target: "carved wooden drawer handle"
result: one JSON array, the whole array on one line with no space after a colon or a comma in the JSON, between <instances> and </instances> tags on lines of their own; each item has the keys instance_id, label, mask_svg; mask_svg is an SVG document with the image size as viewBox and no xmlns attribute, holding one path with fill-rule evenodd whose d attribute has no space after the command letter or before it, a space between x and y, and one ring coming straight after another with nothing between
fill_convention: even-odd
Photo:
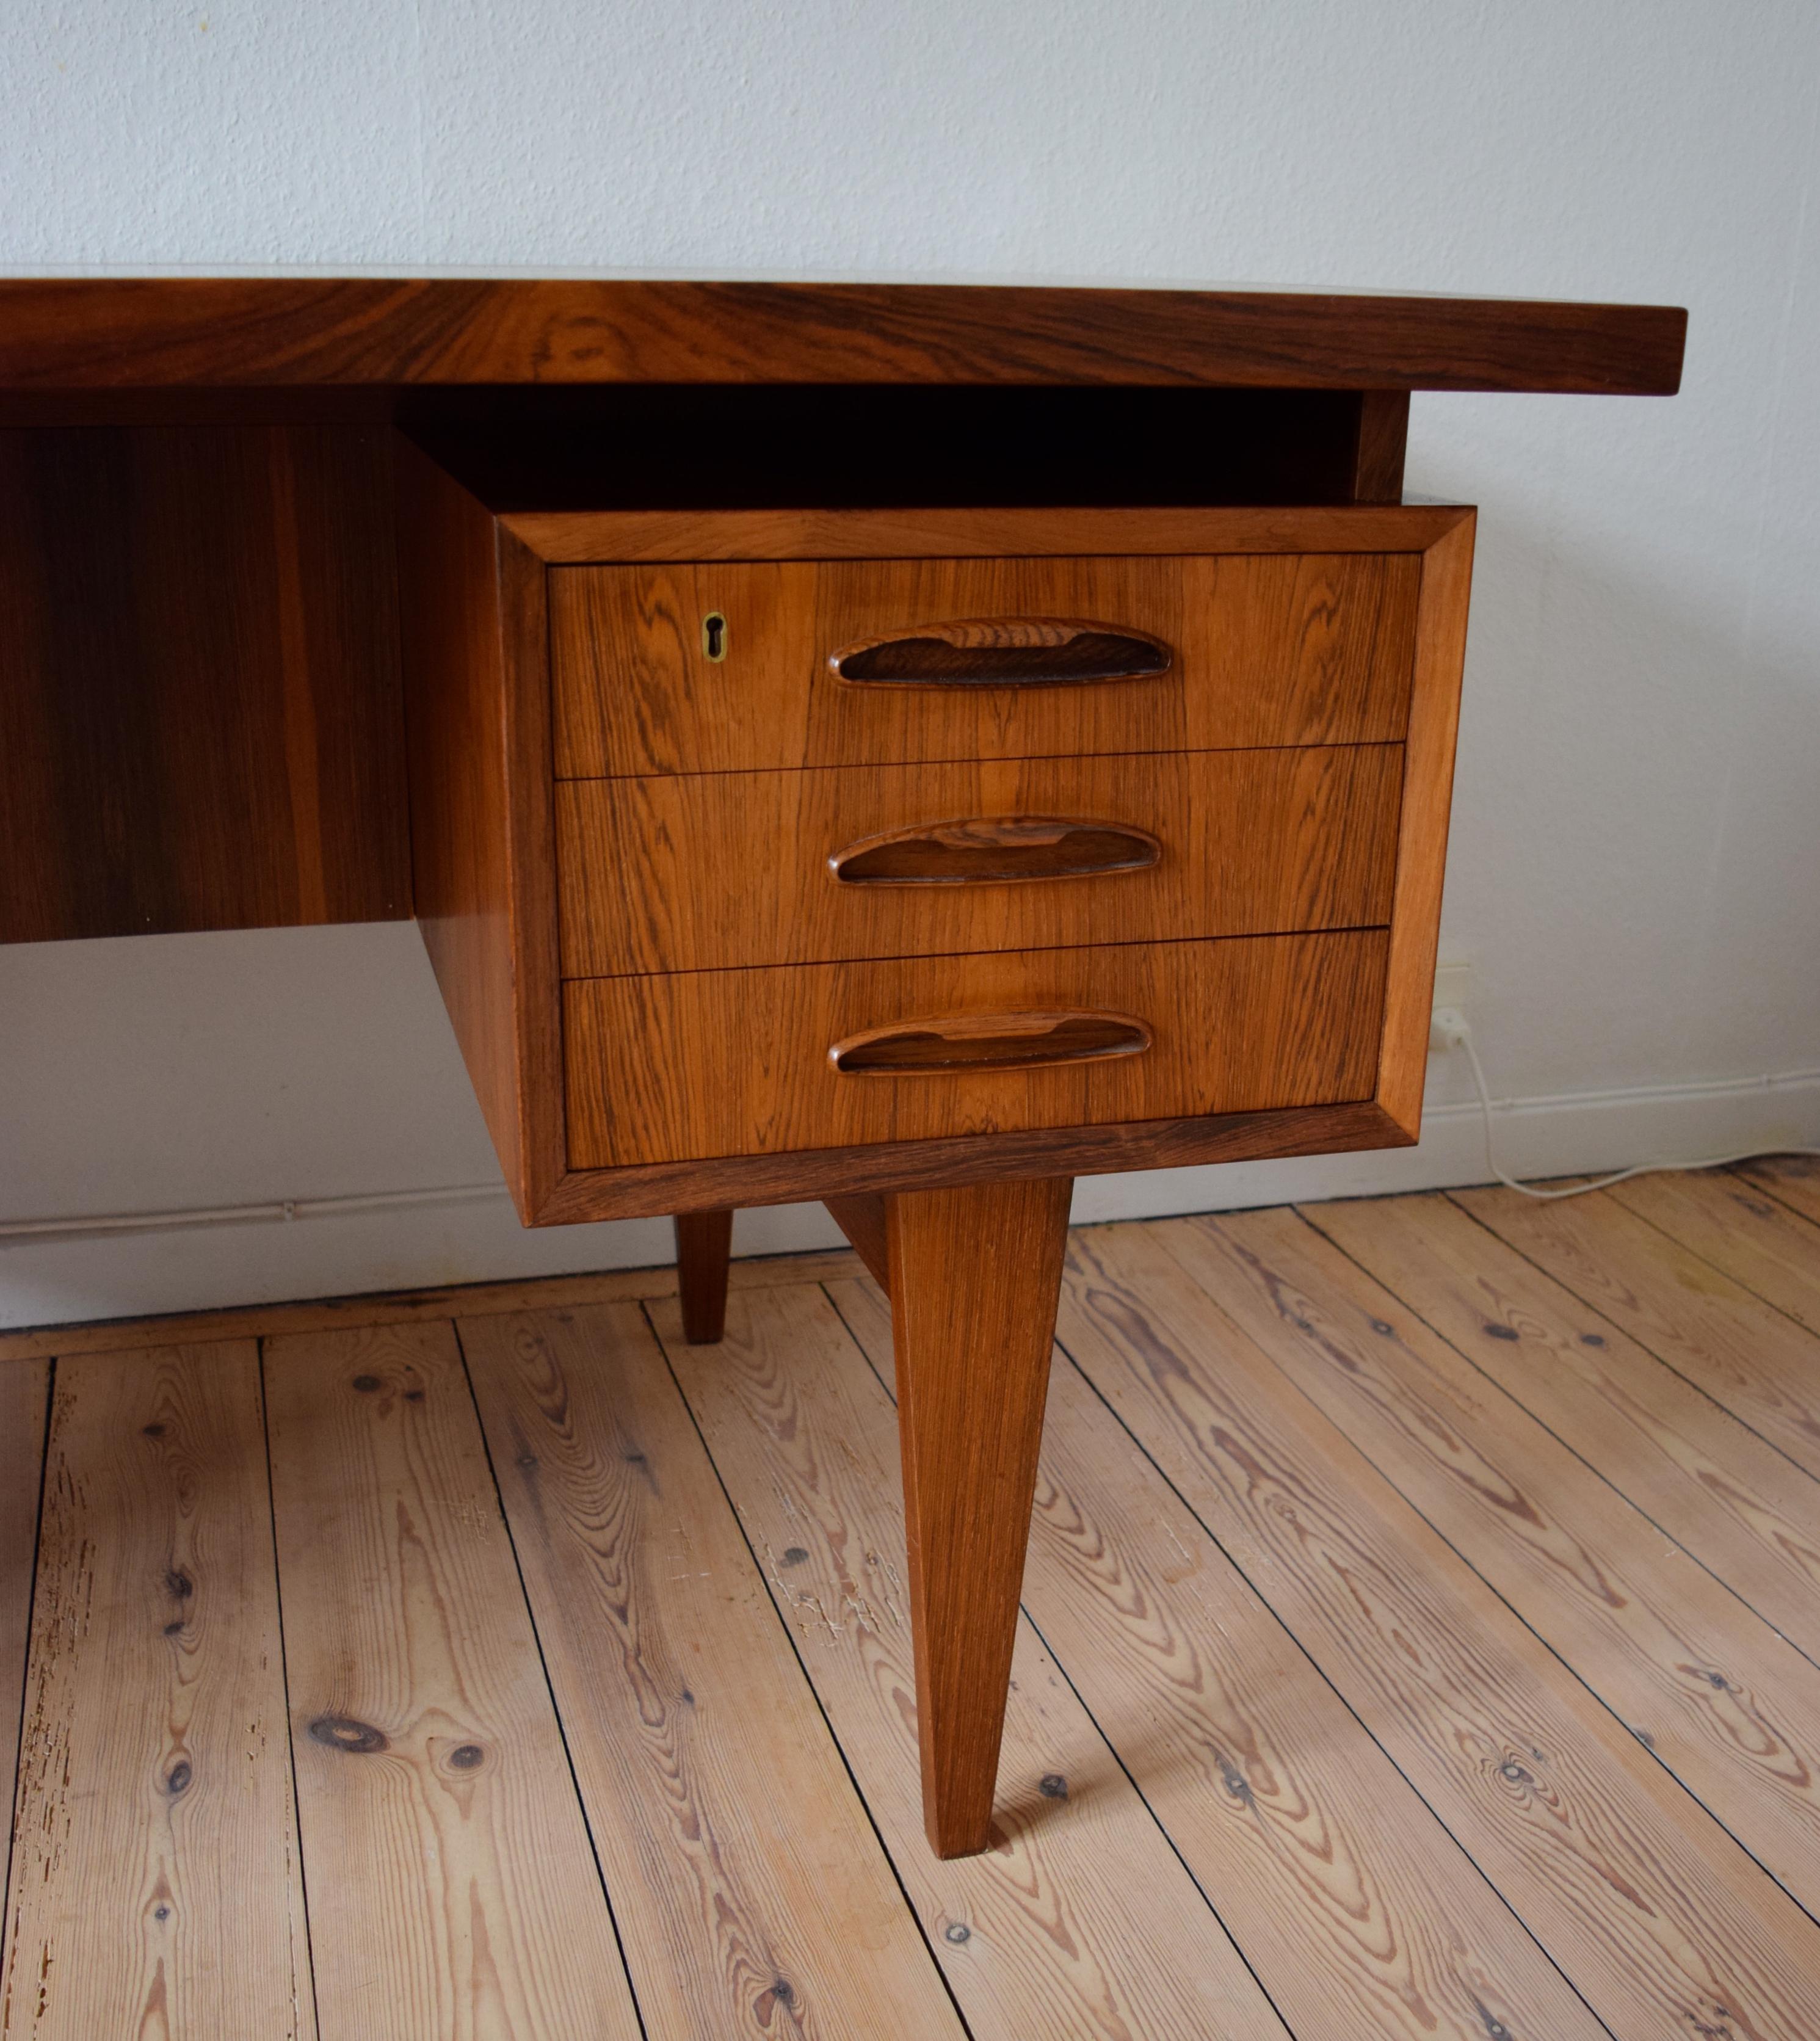
<instances>
[{"instance_id":1,"label":"carved wooden drawer handle","mask_svg":"<svg viewBox=\"0 0 1820 2041\"><path fill-rule=\"evenodd\" d=\"M1145 1023L1128 1016L1087 1010L991 1013L891 1023L851 1036L830 1050L830 1059L841 1073L853 1074L967 1074L1031 1069L1139 1054L1151 1046L1151 1032Z\"/></svg>"},{"instance_id":2,"label":"carved wooden drawer handle","mask_svg":"<svg viewBox=\"0 0 1820 2041\"><path fill-rule=\"evenodd\" d=\"M862 840L830 856L829 864L837 879L847 885L961 884L1057 879L1144 868L1157 864L1162 848L1157 838L1135 826L1089 820L1015 816L967 818L918 825Z\"/></svg>"},{"instance_id":3,"label":"carved wooden drawer handle","mask_svg":"<svg viewBox=\"0 0 1820 2041\"><path fill-rule=\"evenodd\" d=\"M895 686L981 687L1055 686L1157 677L1169 672L1173 657L1168 646L1147 635L1091 621L1032 617L971 620L920 624L900 635L868 639L832 654L830 663L835 673L845 681Z\"/></svg>"}]
</instances>

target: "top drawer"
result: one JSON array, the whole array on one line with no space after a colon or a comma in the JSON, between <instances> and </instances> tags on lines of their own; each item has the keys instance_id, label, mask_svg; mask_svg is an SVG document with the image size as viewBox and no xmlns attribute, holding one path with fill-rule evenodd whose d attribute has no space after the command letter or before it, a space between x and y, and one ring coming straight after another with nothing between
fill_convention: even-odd
<instances>
[{"instance_id":1,"label":"top drawer","mask_svg":"<svg viewBox=\"0 0 1820 2041\"><path fill-rule=\"evenodd\" d=\"M1421 562L1415 553L1282 553L1192 555L836 560L555 567L548 576L556 773L559 779L930 761L1397 741L1405 735ZM1131 677L1093 677L1124 667Z\"/></svg>"}]
</instances>

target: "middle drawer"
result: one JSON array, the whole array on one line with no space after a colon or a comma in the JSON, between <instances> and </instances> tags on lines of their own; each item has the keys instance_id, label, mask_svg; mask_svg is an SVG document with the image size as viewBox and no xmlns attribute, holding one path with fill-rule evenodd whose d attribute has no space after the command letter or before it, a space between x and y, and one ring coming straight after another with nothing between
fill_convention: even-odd
<instances>
[{"instance_id":1,"label":"middle drawer","mask_svg":"<svg viewBox=\"0 0 1820 2041\"><path fill-rule=\"evenodd\" d=\"M1379 744L620 778L558 783L556 794L563 976L568 979L911 956L1383 925L1391 918L1402 759L1400 744Z\"/></svg>"}]
</instances>

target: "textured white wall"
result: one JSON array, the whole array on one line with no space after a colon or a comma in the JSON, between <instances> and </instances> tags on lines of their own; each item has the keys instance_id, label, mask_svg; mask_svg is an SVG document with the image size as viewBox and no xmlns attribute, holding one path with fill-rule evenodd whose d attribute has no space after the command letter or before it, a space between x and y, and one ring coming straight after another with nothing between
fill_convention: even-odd
<instances>
[{"instance_id":1,"label":"textured white wall","mask_svg":"<svg viewBox=\"0 0 1820 2041\"><path fill-rule=\"evenodd\" d=\"M1820 1140L1820 1083L1760 1084L1820 1066L1820 239L1814 217L1820 15L1810 0L1532 0L1521 8L1433 0L1370 6L1282 0L1022 0L1013 4L522 4L74 5L0 16L0 265L632 269L787 275L1238 280L1685 302L1692 314L1685 394L1673 401L1424 396L1415 400L1410 486L1483 506L1443 952L1472 959L1474 1017L1497 1090L1532 1102L1505 1135L1513 1162L1557 1168L1756 1139ZM475 1183L492 1164L414 933L398 926L47 947L0 957L0 1220ZM0 1322L655 1257L665 1234L654 1226L519 1236L501 1203L402 1215L0 1249ZM1413 1156L1101 1181L1077 1207L1093 1214L1473 1176L1478 1161L1456 1071L1433 1071L1434 1133ZM826 1238L811 1214L742 1221L745 1246Z\"/></svg>"}]
</instances>

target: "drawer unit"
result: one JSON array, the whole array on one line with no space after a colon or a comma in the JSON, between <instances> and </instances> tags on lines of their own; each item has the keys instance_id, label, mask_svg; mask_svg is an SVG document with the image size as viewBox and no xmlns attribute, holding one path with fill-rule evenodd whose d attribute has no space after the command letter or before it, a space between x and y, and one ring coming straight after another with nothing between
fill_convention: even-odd
<instances>
[{"instance_id":1,"label":"drawer unit","mask_svg":"<svg viewBox=\"0 0 1820 2041\"><path fill-rule=\"evenodd\" d=\"M555 796L563 975L567 979L869 958L1383 925L1390 919L1403 757L1397 744L624 778L559 783Z\"/></svg>"},{"instance_id":2,"label":"drawer unit","mask_svg":"<svg viewBox=\"0 0 1820 2041\"><path fill-rule=\"evenodd\" d=\"M1234 1113L1363 1101L1375 1081L1387 938L1383 929L1204 942L1160 943L579 981L564 988L570 1162L579 1169Z\"/></svg>"},{"instance_id":3,"label":"drawer unit","mask_svg":"<svg viewBox=\"0 0 1820 2041\"><path fill-rule=\"evenodd\" d=\"M1407 711L1420 567L1413 554L1284 551L1232 555L749 562L560 568L551 574L550 622L557 776L570 777L1400 740Z\"/></svg>"},{"instance_id":4,"label":"drawer unit","mask_svg":"<svg viewBox=\"0 0 1820 2041\"><path fill-rule=\"evenodd\" d=\"M1465 509L1375 505L1301 511L499 513L407 447L401 521L414 860L425 938L522 1215L548 1222L1411 1140L1417 1124L1472 521Z\"/></svg>"}]
</instances>

